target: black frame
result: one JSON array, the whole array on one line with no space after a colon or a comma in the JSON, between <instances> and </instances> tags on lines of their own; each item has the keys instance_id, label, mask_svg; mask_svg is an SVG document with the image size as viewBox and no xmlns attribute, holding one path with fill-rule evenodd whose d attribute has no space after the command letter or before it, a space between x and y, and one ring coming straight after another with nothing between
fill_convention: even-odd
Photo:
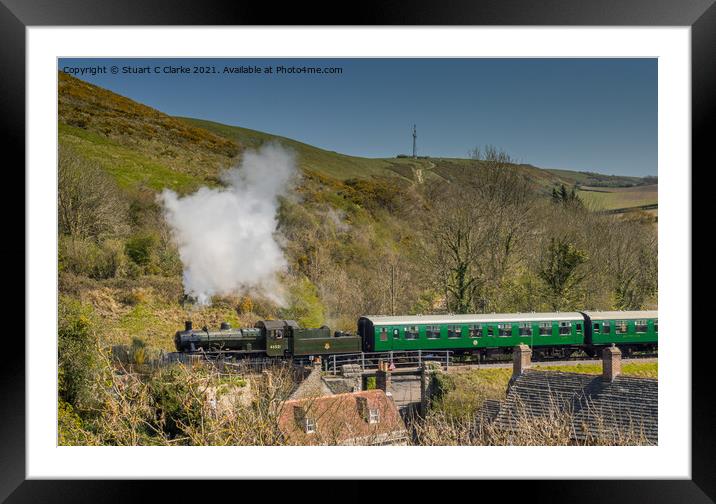
<instances>
[{"instance_id":1,"label":"black frame","mask_svg":"<svg viewBox=\"0 0 716 504\"><path fill-rule=\"evenodd\" d=\"M716 65L716 7L713 0L604 0L587 3L574 0L504 0L402 3L398 1L362 2L354 8L350 20L335 14L344 10L329 6L310 6L303 2L283 4L278 10L273 4L182 0L126 0L119 2L107 0L0 0L0 69L0 96L3 138L7 139L5 152L15 154L18 166L24 160L25 26L96 25L246 25L252 24L355 25L465 25L690 26L692 47L692 164L712 168L716 161L707 127L715 115ZM692 439L692 480L622 481L533 481L490 484L494 490L510 497L569 502L716 502L716 415L708 408L713 377L710 373L711 350L692 352ZM0 426L0 499L10 502L87 501L124 501L128 498L147 496L145 485L135 482L111 481L25 481L25 447L24 346L13 345L12 358L3 360L0 393L3 416ZM162 485L163 499L188 496L188 487L216 490L216 482L207 485L165 481ZM485 482L480 482L480 494L486 497ZM354 481L346 486L358 489L363 484ZM692 339L692 348L698 348L700 340ZM709 334L703 333L697 337L704 340ZM417 489L424 485L409 485Z\"/></svg>"}]
</instances>

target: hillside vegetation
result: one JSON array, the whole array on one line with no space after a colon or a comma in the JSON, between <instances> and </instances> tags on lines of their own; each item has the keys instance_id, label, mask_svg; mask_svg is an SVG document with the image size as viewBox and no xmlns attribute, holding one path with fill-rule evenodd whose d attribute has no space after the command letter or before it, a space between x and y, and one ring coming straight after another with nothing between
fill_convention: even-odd
<instances>
[{"instance_id":1,"label":"hillside vegetation","mask_svg":"<svg viewBox=\"0 0 716 504\"><path fill-rule=\"evenodd\" d=\"M59 77L60 209L60 293L88 304L105 321L103 338L110 343L129 343L137 337L156 349L171 349L171 334L186 318L213 325L224 319L236 324L252 324L258 317L290 316L352 330L360 313L423 313L435 311L500 311L651 306L655 299L655 236L637 222L620 222L592 213L578 201L548 197L566 179L529 165L512 163L508 155L492 147L476 152L472 159L371 159L347 156L262 132L195 119L173 117L60 72ZM295 151L302 176L294 195L281 200L279 227L289 265L285 280L295 306L281 307L249 294L217 300L211 307L200 309L183 299L182 264L155 196L165 187L186 193L204 185L219 186L221 170L237 164L242 152L274 139ZM624 236L640 236L623 243ZM609 255L624 254L619 261Z\"/></svg>"}]
</instances>

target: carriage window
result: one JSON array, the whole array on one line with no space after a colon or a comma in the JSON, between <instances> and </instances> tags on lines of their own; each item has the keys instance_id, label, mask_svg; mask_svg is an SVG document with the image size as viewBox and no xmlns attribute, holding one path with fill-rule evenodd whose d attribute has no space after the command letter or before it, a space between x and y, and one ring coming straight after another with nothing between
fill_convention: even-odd
<instances>
[{"instance_id":1,"label":"carriage window","mask_svg":"<svg viewBox=\"0 0 716 504\"><path fill-rule=\"evenodd\" d=\"M530 324L528 323L521 323L519 327L519 332L520 336L532 336L532 328Z\"/></svg>"},{"instance_id":2,"label":"carriage window","mask_svg":"<svg viewBox=\"0 0 716 504\"><path fill-rule=\"evenodd\" d=\"M595 333L599 333L600 331L600 324L598 323L594 323L593 326L593 332Z\"/></svg>"},{"instance_id":3,"label":"carriage window","mask_svg":"<svg viewBox=\"0 0 716 504\"><path fill-rule=\"evenodd\" d=\"M628 330L628 328L627 321L621 320L619 321L615 321L615 323L616 331L615 329L616 334L627 334Z\"/></svg>"},{"instance_id":4,"label":"carriage window","mask_svg":"<svg viewBox=\"0 0 716 504\"><path fill-rule=\"evenodd\" d=\"M483 335L483 329L481 324L475 324L469 326L469 336L472 338L482 337Z\"/></svg>"},{"instance_id":5,"label":"carriage window","mask_svg":"<svg viewBox=\"0 0 716 504\"><path fill-rule=\"evenodd\" d=\"M399 339L399 329L395 328L394 330L393 328L393 338L395 339Z\"/></svg>"},{"instance_id":6,"label":"carriage window","mask_svg":"<svg viewBox=\"0 0 716 504\"><path fill-rule=\"evenodd\" d=\"M576 330L579 332L583 331L582 330L582 325L581 323L577 323L576 326Z\"/></svg>"},{"instance_id":7,"label":"carriage window","mask_svg":"<svg viewBox=\"0 0 716 504\"><path fill-rule=\"evenodd\" d=\"M601 332L604 334L609 334L610 332L610 322L602 322Z\"/></svg>"},{"instance_id":8,"label":"carriage window","mask_svg":"<svg viewBox=\"0 0 716 504\"><path fill-rule=\"evenodd\" d=\"M548 335L552 335L552 323L550 322L540 322L539 325L539 334L544 336L545 335L550 336Z\"/></svg>"},{"instance_id":9,"label":"carriage window","mask_svg":"<svg viewBox=\"0 0 716 504\"><path fill-rule=\"evenodd\" d=\"M490 325L488 325L487 328L487 336L491 336L490 337L494 336L494 327Z\"/></svg>"},{"instance_id":10,"label":"carriage window","mask_svg":"<svg viewBox=\"0 0 716 504\"><path fill-rule=\"evenodd\" d=\"M440 335L440 326L426 326L426 337L429 339L439 339Z\"/></svg>"},{"instance_id":11,"label":"carriage window","mask_svg":"<svg viewBox=\"0 0 716 504\"><path fill-rule=\"evenodd\" d=\"M462 327L458 325L454 325L456 326L448 326L448 338L459 338L461 337Z\"/></svg>"},{"instance_id":12,"label":"carriage window","mask_svg":"<svg viewBox=\"0 0 716 504\"><path fill-rule=\"evenodd\" d=\"M656 320L654 320L654 331L657 332L658 332L658 319Z\"/></svg>"},{"instance_id":13,"label":"carriage window","mask_svg":"<svg viewBox=\"0 0 716 504\"><path fill-rule=\"evenodd\" d=\"M559 334L562 335L567 335L571 334L571 322L560 322L559 327Z\"/></svg>"},{"instance_id":14,"label":"carriage window","mask_svg":"<svg viewBox=\"0 0 716 504\"><path fill-rule=\"evenodd\" d=\"M498 334L500 337L504 337L511 336L512 331L512 327L511 324L498 324Z\"/></svg>"},{"instance_id":15,"label":"carriage window","mask_svg":"<svg viewBox=\"0 0 716 504\"><path fill-rule=\"evenodd\" d=\"M636 333L646 333L647 331L648 326L646 320L639 320L635 321L635 327Z\"/></svg>"},{"instance_id":16,"label":"carriage window","mask_svg":"<svg viewBox=\"0 0 716 504\"><path fill-rule=\"evenodd\" d=\"M387 341L388 337L387 328L382 328L380 334L380 341Z\"/></svg>"},{"instance_id":17,"label":"carriage window","mask_svg":"<svg viewBox=\"0 0 716 504\"><path fill-rule=\"evenodd\" d=\"M416 326L409 326L404 329L405 335L405 340L410 339L410 340L419 338L418 337L418 327Z\"/></svg>"}]
</instances>

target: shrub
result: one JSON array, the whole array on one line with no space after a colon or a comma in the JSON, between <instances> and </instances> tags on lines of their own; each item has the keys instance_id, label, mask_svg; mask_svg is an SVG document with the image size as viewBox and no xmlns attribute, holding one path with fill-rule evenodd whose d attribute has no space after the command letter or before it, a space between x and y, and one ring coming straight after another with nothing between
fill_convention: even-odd
<instances>
[{"instance_id":1,"label":"shrub","mask_svg":"<svg viewBox=\"0 0 716 504\"><path fill-rule=\"evenodd\" d=\"M105 370L103 366L99 349L98 337L94 322L94 315L90 307L65 296L60 296L58 312L58 393L61 400L67 403L80 413L87 412L97 405L98 399L97 389L101 384Z\"/></svg>"},{"instance_id":2,"label":"shrub","mask_svg":"<svg viewBox=\"0 0 716 504\"><path fill-rule=\"evenodd\" d=\"M139 266L146 266L150 264L153 252L157 244L157 240L156 236L150 233L143 233L134 236L127 240L125 247L125 252L132 262Z\"/></svg>"},{"instance_id":3,"label":"shrub","mask_svg":"<svg viewBox=\"0 0 716 504\"><path fill-rule=\"evenodd\" d=\"M304 277L296 282L289 290L289 308L282 310L282 318L291 319L296 320L303 327L319 327L324 324L325 318L325 309L319 298L317 288L309 279Z\"/></svg>"},{"instance_id":4,"label":"shrub","mask_svg":"<svg viewBox=\"0 0 716 504\"><path fill-rule=\"evenodd\" d=\"M127 265L120 240L110 239L98 244L94 240L61 236L59 242L59 271L66 271L96 279L107 279L126 274Z\"/></svg>"}]
</instances>

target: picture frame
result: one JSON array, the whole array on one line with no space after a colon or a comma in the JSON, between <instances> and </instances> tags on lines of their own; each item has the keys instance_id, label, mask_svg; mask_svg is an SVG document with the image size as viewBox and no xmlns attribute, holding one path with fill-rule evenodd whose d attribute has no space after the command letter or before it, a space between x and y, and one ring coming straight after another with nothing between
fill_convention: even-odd
<instances>
[{"instance_id":1,"label":"picture frame","mask_svg":"<svg viewBox=\"0 0 716 504\"><path fill-rule=\"evenodd\" d=\"M427 3L408 5L390 2L373 9L363 4L350 24L407 25L640 26L691 26L692 116L692 167L714 165L714 155L707 126L714 113L714 90L716 86L716 7L713 0L698 1L685 5L677 0L666 0L656 3L633 0L576 5L568 0L555 0L540 4L524 1L506 3L494 0L477 3L464 1L451 4L449 8ZM168 5L162 2L132 1L115 3L105 0L80 0L52 3L34 1L0 0L0 33L4 43L0 58L4 70L0 85L0 94L3 98L3 132L14 159L25 160L25 29L30 26L203 25L317 24L318 17L304 6L287 7L276 14L267 6L248 9L236 4L225 6L220 2L185 3ZM713 428L716 418L710 409L710 351L698 351L708 333L692 338L692 419L692 480L598 480L491 482L494 491L503 492L508 488L511 495L551 501L610 502L716 502L716 435ZM145 484L119 481L49 481L27 480L25 476L25 359L29 357L21 345L2 367L3 386L0 391L4 414L1 430L0 498L12 502L68 500L76 502L93 501L111 495L113 500L124 500L146 494ZM171 494L186 495L186 486L163 482L164 498L171 498ZM325 10L320 24L332 25L341 20L326 19Z\"/></svg>"}]
</instances>

